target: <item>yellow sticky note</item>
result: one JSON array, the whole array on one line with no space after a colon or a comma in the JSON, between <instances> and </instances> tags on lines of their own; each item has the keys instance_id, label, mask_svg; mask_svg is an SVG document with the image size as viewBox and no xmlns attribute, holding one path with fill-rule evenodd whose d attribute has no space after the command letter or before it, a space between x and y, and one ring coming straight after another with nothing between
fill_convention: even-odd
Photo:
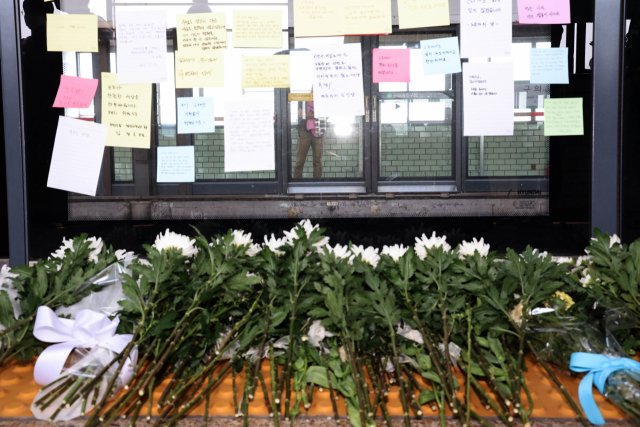
<instances>
[{"instance_id":1,"label":"yellow sticky note","mask_svg":"<svg viewBox=\"0 0 640 427\"><path fill-rule=\"evenodd\" d=\"M450 25L449 0L398 0L398 6L399 28L401 29L427 27L444 26Z\"/></svg>"},{"instance_id":2,"label":"yellow sticky note","mask_svg":"<svg viewBox=\"0 0 640 427\"><path fill-rule=\"evenodd\" d=\"M215 50L202 51L182 50L175 51L175 88L185 88L224 87L224 49L217 49Z\"/></svg>"},{"instance_id":3,"label":"yellow sticky note","mask_svg":"<svg viewBox=\"0 0 640 427\"><path fill-rule=\"evenodd\" d=\"M342 27L345 34L351 35L374 34L388 34L392 32L392 21L391 0L341 0L344 8L343 17L343 23Z\"/></svg>"},{"instance_id":4,"label":"yellow sticky note","mask_svg":"<svg viewBox=\"0 0 640 427\"><path fill-rule=\"evenodd\" d=\"M554 99L544 98L544 136L557 136L580 135L584 135L583 104L583 98L562 98Z\"/></svg>"},{"instance_id":5,"label":"yellow sticky note","mask_svg":"<svg viewBox=\"0 0 640 427\"><path fill-rule=\"evenodd\" d=\"M133 84L119 85L117 74L102 72L102 123L109 126L106 144L107 146L141 148L150 148L151 130L152 84Z\"/></svg>"},{"instance_id":6,"label":"yellow sticky note","mask_svg":"<svg viewBox=\"0 0 640 427\"><path fill-rule=\"evenodd\" d=\"M344 9L339 0L293 0L294 11L295 37L315 37L343 35L342 26L343 15Z\"/></svg>"},{"instance_id":7,"label":"yellow sticky note","mask_svg":"<svg viewBox=\"0 0 640 427\"><path fill-rule=\"evenodd\" d=\"M47 51L53 51L98 52L98 19L97 15L87 14L47 14Z\"/></svg>"},{"instance_id":8,"label":"yellow sticky note","mask_svg":"<svg viewBox=\"0 0 640 427\"><path fill-rule=\"evenodd\" d=\"M188 50L199 50L203 51L227 48L226 15L223 13L199 13L197 14L185 14L176 16L176 24L178 45L177 49L181 51Z\"/></svg>"},{"instance_id":9,"label":"yellow sticky note","mask_svg":"<svg viewBox=\"0 0 640 427\"><path fill-rule=\"evenodd\" d=\"M277 55L273 56L246 56L242 58L242 88L286 88L290 87L290 59L289 55Z\"/></svg>"},{"instance_id":10,"label":"yellow sticky note","mask_svg":"<svg viewBox=\"0 0 640 427\"><path fill-rule=\"evenodd\" d=\"M234 10L233 15L233 47L279 48L282 47L282 12L270 10L256 10L250 11L238 10Z\"/></svg>"}]
</instances>

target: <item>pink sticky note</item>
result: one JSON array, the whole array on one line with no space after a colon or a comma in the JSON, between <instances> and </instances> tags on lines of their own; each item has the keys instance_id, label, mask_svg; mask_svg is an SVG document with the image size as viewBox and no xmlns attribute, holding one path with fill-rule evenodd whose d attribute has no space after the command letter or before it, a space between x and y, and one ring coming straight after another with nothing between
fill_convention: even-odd
<instances>
[{"instance_id":1,"label":"pink sticky note","mask_svg":"<svg viewBox=\"0 0 640 427\"><path fill-rule=\"evenodd\" d=\"M410 49L373 49L373 83L386 82L410 82Z\"/></svg>"},{"instance_id":2,"label":"pink sticky note","mask_svg":"<svg viewBox=\"0 0 640 427\"><path fill-rule=\"evenodd\" d=\"M62 75L61 78L61 82L53 106L55 108L88 108L91 104L96 92L98 84L98 80Z\"/></svg>"},{"instance_id":3,"label":"pink sticky note","mask_svg":"<svg viewBox=\"0 0 640 427\"><path fill-rule=\"evenodd\" d=\"M518 0L519 22L522 24L567 24L571 23L570 6L570 0Z\"/></svg>"}]
</instances>

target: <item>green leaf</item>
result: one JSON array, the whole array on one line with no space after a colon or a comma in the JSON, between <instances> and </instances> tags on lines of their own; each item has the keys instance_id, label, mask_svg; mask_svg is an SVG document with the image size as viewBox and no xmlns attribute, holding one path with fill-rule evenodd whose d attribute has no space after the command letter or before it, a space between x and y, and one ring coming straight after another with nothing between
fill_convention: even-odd
<instances>
[{"instance_id":1,"label":"green leaf","mask_svg":"<svg viewBox=\"0 0 640 427\"><path fill-rule=\"evenodd\" d=\"M47 274L43 264L36 264L36 272L37 270L36 279L32 285L32 291L36 297L40 299L44 298L47 292L48 286Z\"/></svg>"},{"instance_id":2,"label":"green leaf","mask_svg":"<svg viewBox=\"0 0 640 427\"><path fill-rule=\"evenodd\" d=\"M418 402L421 406L435 399L435 394L432 390L426 389L420 393L419 397Z\"/></svg>"},{"instance_id":3,"label":"green leaf","mask_svg":"<svg viewBox=\"0 0 640 427\"><path fill-rule=\"evenodd\" d=\"M305 373L305 378L307 383L313 383L322 387L328 389L329 387L328 381L326 373L326 368L319 366L309 366Z\"/></svg>"},{"instance_id":4,"label":"green leaf","mask_svg":"<svg viewBox=\"0 0 640 427\"><path fill-rule=\"evenodd\" d=\"M0 293L0 323L7 328L11 326L15 321L14 313L11 301L7 291L3 290Z\"/></svg>"},{"instance_id":5,"label":"green leaf","mask_svg":"<svg viewBox=\"0 0 640 427\"><path fill-rule=\"evenodd\" d=\"M431 368L432 364L430 356L424 354L420 354L417 359L417 361L421 369L425 371L429 371Z\"/></svg>"},{"instance_id":6,"label":"green leaf","mask_svg":"<svg viewBox=\"0 0 640 427\"><path fill-rule=\"evenodd\" d=\"M439 377L435 372L429 371L427 372L423 372L421 375L425 378L426 378L435 383L441 384L441 381Z\"/></svg>"}]
</instances>

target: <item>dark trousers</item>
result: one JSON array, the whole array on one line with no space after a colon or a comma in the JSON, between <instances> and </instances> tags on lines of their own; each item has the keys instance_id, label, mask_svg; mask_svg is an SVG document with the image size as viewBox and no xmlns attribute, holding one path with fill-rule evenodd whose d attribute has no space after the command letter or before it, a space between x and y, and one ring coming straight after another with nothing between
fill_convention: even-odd
<instances>
[{"instance_id":1,"label":"dark trousers","mask_svg":"<svg viewBox=\"0 0 640 427\"><path fill-rule=\"evenodd\" d=\"M300 132L298 138L298 149L295 167L293 173L293 178L302 178L303 169L309 149L311 146L313 159L313 178L322 178L322 158L324 142L324 135L319 137L314 137L311 132Z\"/></svg>"}]
</instances>

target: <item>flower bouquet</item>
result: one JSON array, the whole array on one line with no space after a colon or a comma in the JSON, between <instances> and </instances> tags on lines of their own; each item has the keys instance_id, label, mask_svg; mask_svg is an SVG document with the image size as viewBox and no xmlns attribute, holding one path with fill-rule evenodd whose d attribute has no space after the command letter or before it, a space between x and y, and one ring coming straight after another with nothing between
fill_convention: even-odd
<instances>
[{"instance_id":1,"label":"flower bouquet","mask_svg":"<svg viewBox=\"0 0 640 427\"><path fill-rule=\"evenodd\" d=\"M603 395L617 404L635 423L640 423L640 363L632 359L626 358L626 353L614 336L615 331L628 325L636 325L635 316L625 309L608 310L605 314L604 333L594 326L594 321L587 322L568 316L563 316L555 309L548 313L542 314L529 326L530 343L537 357L541 361L553 363L563 368L579 372L587 372L580 385L579 392L580 404L591 424L600 425L606 423L594 401L592 388L595 384Z\"/></svg>"}]
</instances>

